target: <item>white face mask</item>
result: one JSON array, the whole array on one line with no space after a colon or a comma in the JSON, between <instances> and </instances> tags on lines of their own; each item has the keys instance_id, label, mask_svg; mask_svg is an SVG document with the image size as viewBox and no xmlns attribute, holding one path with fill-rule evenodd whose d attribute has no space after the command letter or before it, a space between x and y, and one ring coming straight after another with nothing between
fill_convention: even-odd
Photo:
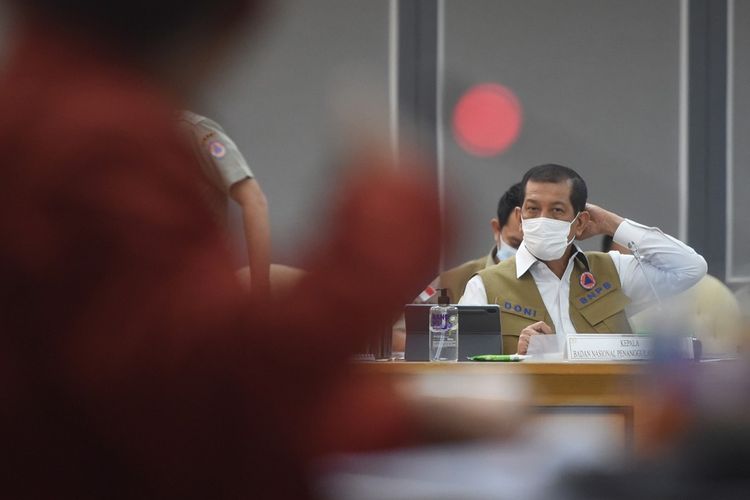
<instances>
[{"instance_id":1,"label":"white face mask","mask_svg":"<svg viewBox=\"0 0 750 500\"><path fill-rule=\"evenodd\" d=\"M504 261L516 255L517 249L511 246L503 240L501 235L500 242L497 248L496 256L499 261Z\"/></svg>"},{"instance_id":2,"label":"white face mask","mask_svg":"<svg viewBox=\"0 0 750 500\"><path fill-rule=\"evenodd\" d=\"M579 213L571 222L563 221L544 217L540 217L528 219L522 219L523 239L525 245L532 255L538 259L544 261L556 260L562 257L567 247L575 238L575 236L568 242L568 236L571 226L578 217Z\"/></svg>"}]
</instances>

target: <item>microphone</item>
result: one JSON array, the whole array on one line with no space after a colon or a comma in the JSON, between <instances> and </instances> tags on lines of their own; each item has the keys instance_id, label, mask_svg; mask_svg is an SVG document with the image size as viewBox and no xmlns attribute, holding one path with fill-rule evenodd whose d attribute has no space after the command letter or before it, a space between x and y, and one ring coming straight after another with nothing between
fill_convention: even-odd
<instances>
[{"instance_id":1,"label":"microphone","mask_svg":"<svg viewBox=\"0 0 750 500\"><path fill-rule=\"evenodd\" d=\"M638 245L633 241L629 241L627 246L636 260L638 266L641 270L645 279L649 286L657 302L656 308L659 314L664 313L663 302L660 296L649 277L645 269L639 250ZM691 333L689 337L689 357L697 361L701 359L702 355L702 342Z\"/></svg>"},{"instance_id":2,"label":"microphone","mask_svg":"<svg viewBox=\"0 0 750 500\"><path fill-rule=\"evenodd\" d=\"M628 248L632 253L636 261L638 266L641 270L645 279L656 299L659 312L661 312L663 308L663 303L660 296L657 291L650 279L646 271L642 261L638 246L633 240L627 243Z\"/></svg>"}]
</instances>

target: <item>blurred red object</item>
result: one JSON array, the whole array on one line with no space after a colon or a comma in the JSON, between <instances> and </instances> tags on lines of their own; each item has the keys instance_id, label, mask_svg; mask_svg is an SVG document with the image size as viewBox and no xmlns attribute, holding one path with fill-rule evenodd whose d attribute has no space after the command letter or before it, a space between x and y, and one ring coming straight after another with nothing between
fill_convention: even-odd
<instances>
[{"instance_id":1,"label":"blurred red object","mask_svg":"<svg viewBox=\"0 0 750 500\"><path fill-rule=\"evenodd\" d=\"M159 81L105 52L46 29L35 29L19 40L0 84L0 148L3 152L0 224L0 384L1 496L10 498L306 498L306 461L323 447L311 434L311 416L337 416L322 409L347 376L346 359L436 273L440 224L438 204L432 187L415 164L399 170L384 167L385 155L362 153L349 161L369 166L343 185L325 240L313 247L309 273L286 300L257 307L247 302L235 278L223 239L202 196L198 166L173 129L175 104L171 93ZM376 405L366 392L343 390L367 402L367 420L355 421L339 414L342 435L381 428L385 440L390 428L408 429L408 415L385 397Z\"/></svg>"},{"instance_id":2,"label":"blurred red object","mask_svg":"<svg viewBox=\"0 0 750 500\"><path fill-rule=\"evenodd\" d=\"M469 153L478 156L492 156L502 153L514 144L520 134L522 122L522 109L518 99L511 90L501 85L492 83L486 83L473 86L463 95L455 107L453 118L453 127L457 142Z\"/></svg>"}]
</instances>

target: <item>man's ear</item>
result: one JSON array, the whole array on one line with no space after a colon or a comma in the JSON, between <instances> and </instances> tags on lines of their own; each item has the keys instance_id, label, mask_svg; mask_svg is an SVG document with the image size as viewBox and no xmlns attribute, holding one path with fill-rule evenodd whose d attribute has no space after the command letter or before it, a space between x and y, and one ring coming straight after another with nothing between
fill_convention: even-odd
<instances>
[{"instance_id":1,"label":"man's ear","mask_svg":"<svg viewBox=\"0 0 750 500\"><path fill-rule=\"evenodd\" d=\"M580 213L576 222L575 234L577 238L580 238L584 232L590 221L590 213L584 209Z\"/></svg>"},{"instance_id":2,"label":"man's ear","mask_svg":"<svg viewBox=\"0 0 750 500\"><path fill-rule=\"evenodd\" d=\"M514 207L513 213L509 214L509 219L512 218L520 226L521 222L521 208L519 207Z\"/></svg>"},{"instance_id":3,"label":"man's ear","mask_svg":"<svg viewBox=\"0 0 750 500\"><path fill-rule=\"evenodd\" d=\"M512 212L511 217L515 217L515 218L518 223L518 230L521 234L521 237L523 237L523 217L521 217L521 207L514 207L513 210L513 214Z\"/></svg>"},{"instance_id":4,"label":"man's ear","mask_svg":"<svg viewBox=\"0 0 750 500\"><path fill-rule=\"evenodd\" d=\"M520 233L523 234L522 219L522 214L521 207L517 206L515 208L514 206L513 216L517 218L515 219L518 221Z\"/></svg>"},{"instance_id":5,"label":"man's ear","mask_svg":"<svg viewBox=\"0 0 750 500\"><path fill-rule=\"evenodd\" d=\"M490 222L492 228L493 234L496 244L499 244L501 235L501 232L502 228L498 219L496 218L492 218Z\"/></svg>"}]
</instances>

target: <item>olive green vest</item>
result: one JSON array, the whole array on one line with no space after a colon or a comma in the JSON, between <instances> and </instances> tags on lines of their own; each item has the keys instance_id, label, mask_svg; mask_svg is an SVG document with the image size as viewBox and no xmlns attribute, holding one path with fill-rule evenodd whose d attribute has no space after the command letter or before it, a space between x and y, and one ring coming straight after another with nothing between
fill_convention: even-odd
<instances>
[{"instance_id":1,"label":"olive green vest","mask_svg":"<svg viewBox=\"0 0 750 500\"><path fill-rule=\"evenodd\" d=\"M452 303L456 304L463 295L467 284L471 277L487 267L495 265L494 257L496 250L493 248L489 255L470 261L464 263L440 274L440 288L447 288Z\"/></svg>"},{"instance_id":2,"label":"olive green vest","mask_svg":"<svg viewBox=\"0 0 750 500\"><path fill-rule=\"evenodd\" d=\"M570 284L569 315L577 333L630 333L631 329L624 310L631 300L622 292L619 276L612 260L608 254L599 252L586 252L585 256L579 253L575 258ZM554 325L541 297L531 273L527 270L520 278L516 278L516 261L514 257L479 272L486 290L488 303L500 305L504 353L516 353L519 334L525 327L542 320L555 331ZM581 275L587 271L591 272L596 282L591 290L584 289L580 283Z\"/></svg>"}]
</instances>

